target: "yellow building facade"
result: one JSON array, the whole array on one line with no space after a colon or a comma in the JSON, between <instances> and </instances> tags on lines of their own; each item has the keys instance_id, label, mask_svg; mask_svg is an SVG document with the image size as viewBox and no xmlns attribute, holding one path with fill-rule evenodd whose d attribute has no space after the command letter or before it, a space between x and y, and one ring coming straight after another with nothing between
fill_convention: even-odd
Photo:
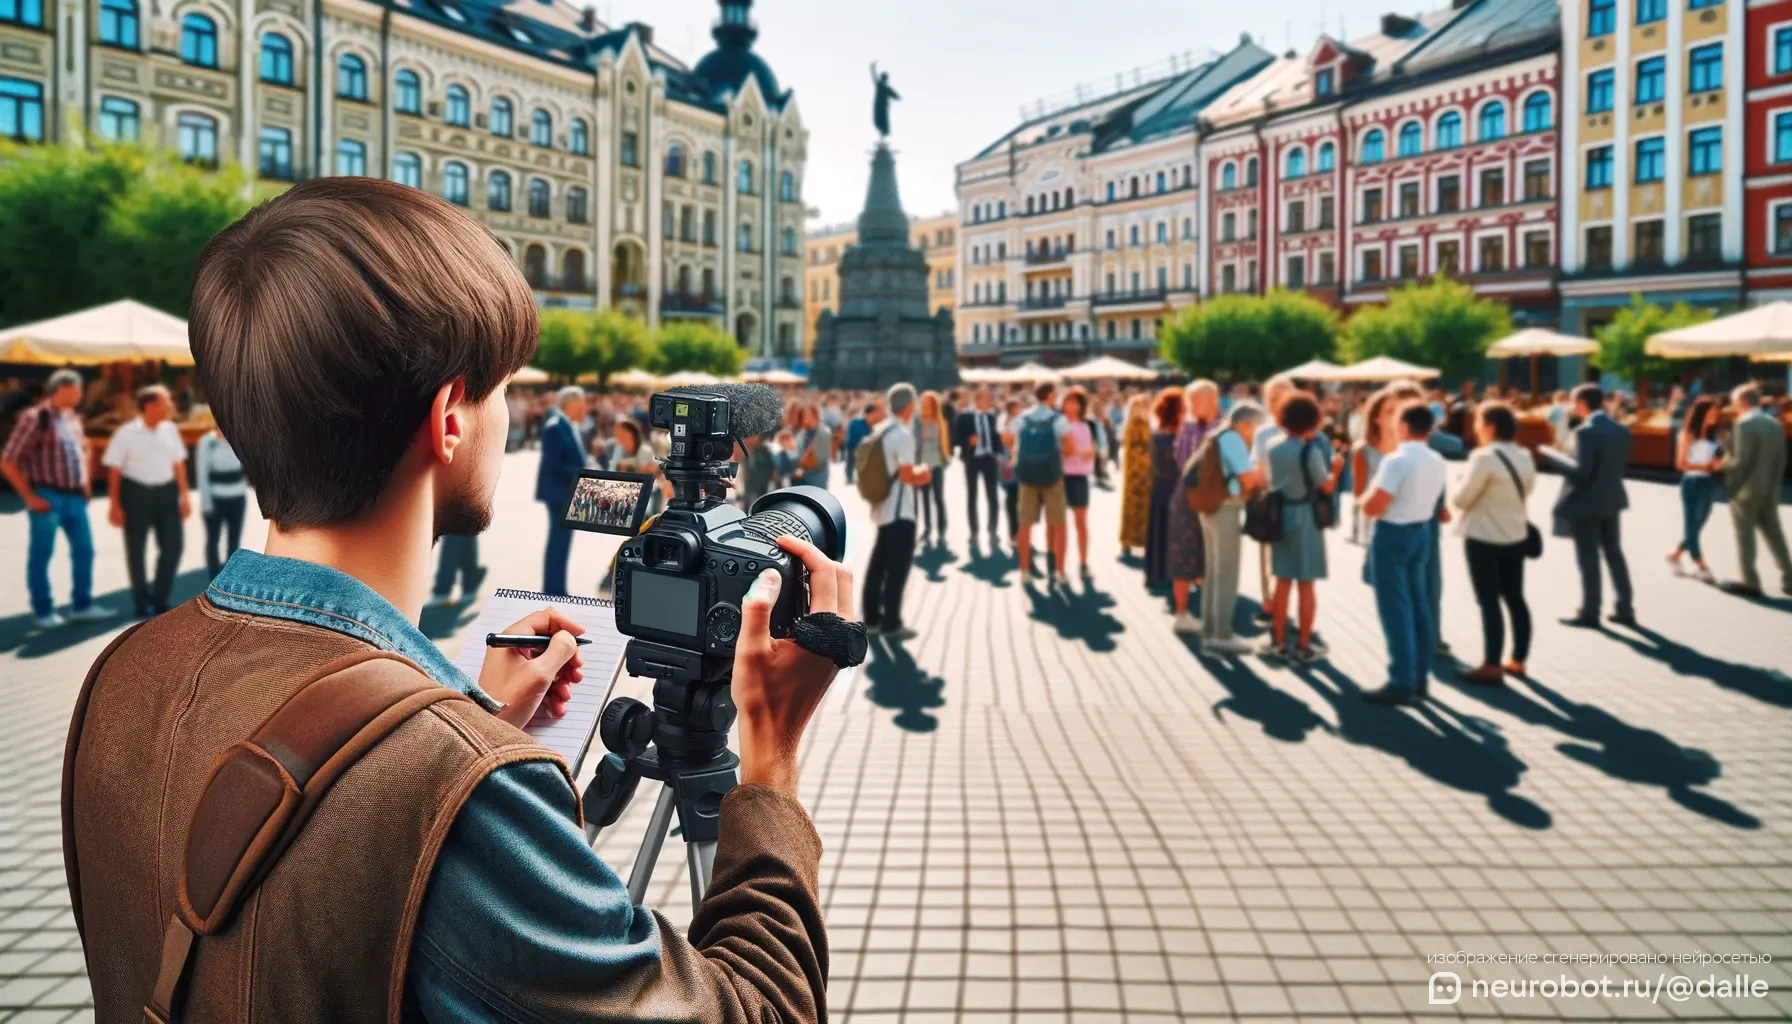
<instances>
[{"instance_id":1,"label":"yellow building facade","mask_svg":"<svg viewBox=\"0 0 1792 1024\"><path fill-rule=\"evenodd\" d=\"M856 222L814 229L807 235L805 260L805 338L813 339L817 322L823 310L838 312L838 264L845 251L857 241ZM957 227L955 215L949 211L930 218L911 218L911 244L924 253L930 272L930 310L935 313L942 309L955 310L957 277Z\"/></svg>"}]
</instances>

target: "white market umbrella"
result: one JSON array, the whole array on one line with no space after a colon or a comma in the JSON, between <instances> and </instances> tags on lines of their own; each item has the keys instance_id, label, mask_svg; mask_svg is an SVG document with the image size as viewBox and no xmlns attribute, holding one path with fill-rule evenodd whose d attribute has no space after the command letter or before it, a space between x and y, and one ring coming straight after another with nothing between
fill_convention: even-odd
<instances>
[{"instance_id":1,"label":"white market umbrella","mask_svg":"<svg viewBox=\"0 0 1792 1024\"><path fill-rule=\"evenodd\" d=\"M1314 359L1276 375L1293 379L1327 382L1336 379L1336 374L1344 368L1324 359Z\"/></svg>"},{"instance_id":2,"label":"white market umbrella","mask_svg":"<svg viewBox=\"0 0 1792 1024\"><path fill-rule=\"evenodd\" d=\"M101 365L110 363L160 361L179 366L193 366L186 321L137 302L127 299L0 332L0 361L41 365Z\"/></svg>"},{"instance_id":3,"label":"white market umbrella","mask_svg":"<svg viewBox=\"0 0 1792 1024\"><path fill-rule=\"evenodd\" d=\"M1010 380L1009 371L996 367L969 367L960 369L960 377L962 382L968 384L987 384L1004 383Z\"/></svg>"},{"instance_id":4,"label":"white market umbrella","mask_svg":"<svg viewBox=\"0 0 1792 1024\"><path fill-rule=\"evenodd\" d=\"M684 387L701 386L717 384L723 382L721 377L701 371L681 371L658 378L658 384L665 387Z\"/></svg>"},{"instance_id":5,"label":"white market umbrella","mask_svg":"<svg viewBox=\"0 0 1792 1024\"><path fill-rule=\"evenodd\" d=\"M538 368L530 366L524 366L509 377L508 383L526 385L539 385L549 383L551 379L548 373Z\"/></svg>"},{"instance_id":6,"label":"white market umbrella","mask_svg":"<svg viewBox=\"0 0 1792 1024\"><path fill-rule=\"evenodd\" d=\"M1491 358L1502 358L1585 355L1598 351L1597 343L1589 339L1565 335L1543 328L1531 328L1519 332L1492 344L1485 354Z\"/></svg>"},{"instance_id":7,"label":"white market umbrella","mask_svg":"<svg viewBox=\"0 0 1792 1024\"><path fill-rule=\"evenodd\" d=\"M1159 376L1156 372L1136 364L1110 356L1102 356L1063 370L1061 374L1063 379L1087 381L1110 380L1147 381L1154 380Z\"/></svg>"},{"instance_id":8,"label":"white market umbrella","mask_svg":"<svg viewBox=\"0 0 1792 1024\"><path fill-rule=\"evenodd\" d=\"M606 382L608 386L652 388L658 386L660 378L656 375L641 369L630 369L610 374ZM592 378L591 382L595 382L595 375L586 375ZM582 377L581 382L586 380Z\"/></svg>"},{"instance_id":9,"label":"white market umbrella","mask_svg":"<svg viewBox=\"0 0 1792 1024\"><path fill-rule=\"evenodd\" d=\"M1378 356L1341 368L1332 379L1347 382L1383 382L1401 380L1423 380L1440 376L1440 370L1415 365L1387 356Z\"/></svg>"},{"instance_id":10,"label":"white market umbrella","mask_svg":"<svg viewBox=\"0 0 1792 1024\"><path fill-rule=\"evenodd\" d=\"M1646 352L1659 357L1673 359L1701 359L1744 356L1760 361L1792 361L1792 302L1781 301L1765 305L1700 324L1655 335L1646 342Z\"/></svg>"},{"instance_id":11,"label":"white market umbrella","mask_svg":"<svg viewBox=\"0 0 1792 1024\"><path fill-rule=\"evenodd\" d=\"M1027 362L1008 371L1010 380L1017 382L1058 381L1062 379L1062 375L1057 371L1036 362Z\"/></svg>"},{"instance_id":12,"label":"white market umbrella","mask_svg":"<svg viewBox=\"0 0 1792 1024\"><path fill-rule=\"evenodd\" d=\"M750 371L742 375L742 381L764 384L771 386L799 386L808 384L808 378L785 369L775 368L770 370L760 371Z\"/></svg>"}]
</instances>

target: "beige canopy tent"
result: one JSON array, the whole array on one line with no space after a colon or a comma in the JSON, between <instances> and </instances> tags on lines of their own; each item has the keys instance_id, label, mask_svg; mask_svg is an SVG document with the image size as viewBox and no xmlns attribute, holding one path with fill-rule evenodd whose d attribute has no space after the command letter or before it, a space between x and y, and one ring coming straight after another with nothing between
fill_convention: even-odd
<instances>
[{"instance_id":1,"label":"beige canopy tent","mask_svg":"<svg viewBox=\"0 0 1792 1024\"><path fill-rule=\"evenodd\" d=\"M606 381L608 386L631 388L652 388L658 386L660 379L656 374L640 369L630 369L611 374ZM585 382L585 378L581 378L581 383Z\"/></svg>"},{"instance_id":2,"label":"beige canopy tent","mask_svg":"<svg viewBox=\"0 0 1792 1024\"><path fill-rule=\"evenodd\" d=\"M1314 359L1281 373L1276 376L1298 380L1328 382L1336 379L1335 375L1344 368L1324 359Z\"/></svg>"},{"instance_id":3,"label":"beige canopy tent","mask_svg":"<svg viewBox=\"0 0 1792 1024\"><path fill-rule=\"evenodd\" d=\"M195 363L188 343L187 322L132 300L127 299L0 332L0 362L61 366L161 361L175 366L191 366Z\"/></svg>"},{"instance_id":4,"label":"beige canopy tent","mask_svg":"<svg viewBox=\"0 0 1792 1024\"><path fill-rule=\"evenodd\" d=\"M551 378L548 373L538 368L530 366L526 366L513 373L507 383L525 385L542 385L550 382Z\"/></svg>"},{"instance_id":5,"label":"beige canopy tent","mask_svg":"<svg viewBox=\"0 0 1792 1024\"><path fill-rule=\"evenodd\" d=\"M723 382L723 378L701 371L682 371L660 377L657 383L661 386L671 388L711 385Z\"/></svg>"},{"instance_id":6,"label":"beige canopy tent","mask_svg":"<svg viewBox=\"0 0 1792 1024\"><path fill-rule=\"evenodd\" d=\"M1743 356L1758 361L1792 361L1792 302L1781 301L1772 303L1693 326L1657 334L1647 341L1646 350L1649 354L1670 359L1705 359Z\"/></svg>"},{"instance_id":7,"label":"beige canopy tent","mask_svg":"<svg viewBox=\"0 0 1792 1024\"><path fill-rule=\"evenodd\" d=\"M1597 351L1597 343L1589 339L1560 334L1543 328L1531 328L1519 332L1492 344L1486 354L1492 358L1503 358L1586 355Z\"/></svg>"},{"instance_id":8,"label":"beige canopy tent","mask_svg":"<svg viewBox=\"0 0 1792 1024\"><path fill-rule=\"evenodd\" d=\"M1156 372L1145 367L1110 356L1102 356L1063 370L1061 374L1063 379L1078 381L1118 380L1133 381L1151 381L1159 377Z\"/></svg>"},{"instance_id":9,"label":"beige canopy tent","mask_svg":"<svg viewBox=\"0 0 1792 1024\"><path fill-rule=\"evenodd\" d=\"M1036 362L1027 362L1011 370L1009 379L1016 382L1060 381L1063 375L1058 371Z\"/></svg>"},{"instance_id":10,"label":"beige canopy tent","mask_svg":"<svg viewBox=\"0 0 1792 1024\"><path fill-rule=\"evenodd\" d=\"M1343 382L1386 382L1400 380L1423 380L1440 376L1440 370L1419 366L1386 356L1378 356L1339 369L1330 379Z\"/></svg>"},{"instance_id":11,"label":"beige canopy tent","mask_svg":"<svg viewBox=\"0 0 1792 1024\"><path fill-rule=\"evenodd\" d=\"M806 385L808 381L806 377L781 368L775 368L770 370L760 371L750 371L742 375L742 381L764 384L770 386L797 386Z\"/></svg>"},{"instance_id":12,"label":"beige canopy tent","mask_svg":"<svg viewBox=\"0 0 1792 1024\"><path fill-rule=\"evenodd\" d=\"M1008 375L1009 371L996 367L969 367L960 369L960 377L962 382L966 384L988 384L1005 383L1010 379Z\"/></svg>"}]
</instances>

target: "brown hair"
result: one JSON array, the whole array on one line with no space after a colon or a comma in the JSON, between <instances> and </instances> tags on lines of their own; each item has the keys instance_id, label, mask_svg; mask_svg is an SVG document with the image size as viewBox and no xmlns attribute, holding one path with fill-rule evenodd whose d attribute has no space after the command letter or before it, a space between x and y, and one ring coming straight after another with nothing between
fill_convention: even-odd
<instances>
[{"instance_id":1,"label":"brown hair","mask_svg":"<svg viewBox=\"0 0 1792 1024\"><path fill-rule=\"evenodd\" d=\"M1060 400L1059 406L1060 412L1064 410L1068 403L1074 400L1079 403L1079 418L1087 419L1089 412L1089 396L1087 390L1080 386L1072 386L1065 391Z\"/></svg>"},{"instance_id":2,"label":"brown hair","mask_svg":"<svg viewBox=\"0 0 1792 1024\"><path fill-rule=\"evenodd\" d=\"M481 401L531 358L537 342L538 318L530 287L496 239L454 206L427 192L374 178L329 177L300 184L253 210L210 241L199 260L191 303L190 343L218 425L238 453L264 515L284 528L339 523L369 510L383 493L440 388L463 379L467 401Z\"/></svg>"},{"instance_id":3,"label":"brown hair","mask_svg":"<svg viewBox=\"0 0 1792 1024\"><path fill-rule=\"evenodd\" d=\"M1477 409L1478 419L1492 427L1496 439L1502 441L1512 441L1517 438L1518 426L1516 415L1512 407L1503 401L1489 400L1481 403Z\"/></svg>"},{"instance_id":4,"label":"brown hair","mask_svg":"<svg viewBox=\"0 0 1792 1024\"><path fill-rule=\"evenodd\" d=\"M1045 380L1037 383L1034 389L1035 398L1040 402L1046 402L1056 391L1057 386L1055 382L1049 380Z\"/></svg>"},{"instance_id":5,"label":"brown hair","mask_svg":"<svg viewBox=\"0 0 1792 1024\"><path fill-rule=\"evenodd\" d=\"M1284 395L1276 414L1277 421L1286 433L1292 436L1298 436L1314 429L1320 422L1320 408L1313 395L1305 390L1296 390Z\"/></svg>"},{"instance_id":6,"label":"brown hair","mask_svg":"<svg viewBox=\"0 0 1792 1024\"><path fill-rule=\"evenodd\" d=\"M1171 387L1161 390L1153 406L1153 415L1159 430L1166 433L1177 433L1184 417L1185 405L1182 388Z\"/></svg>"}]
</instances>

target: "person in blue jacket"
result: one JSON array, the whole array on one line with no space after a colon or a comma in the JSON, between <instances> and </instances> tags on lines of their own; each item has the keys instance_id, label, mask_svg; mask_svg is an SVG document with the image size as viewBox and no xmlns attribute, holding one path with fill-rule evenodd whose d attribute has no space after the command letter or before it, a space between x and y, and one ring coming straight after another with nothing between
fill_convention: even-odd
<instances>
[{"instance_id":1,"label":"person in blue jacket","mask_svg":"<svg viewBox=\"0 0 1792 1024\"><path fill-rule=\"evenodd\" d=\"M582 387L570 386L557 392L555 407L548 412L542 424L540 445L541 455L536 488L536 499L546 504L549 518L549 532L545 555L543 594L567 595L567 569L573 532L562 525L562 515L577 475L586 467L585 450L579 427L586 417L588 401Z\"/></svg>"}]
</instances>

